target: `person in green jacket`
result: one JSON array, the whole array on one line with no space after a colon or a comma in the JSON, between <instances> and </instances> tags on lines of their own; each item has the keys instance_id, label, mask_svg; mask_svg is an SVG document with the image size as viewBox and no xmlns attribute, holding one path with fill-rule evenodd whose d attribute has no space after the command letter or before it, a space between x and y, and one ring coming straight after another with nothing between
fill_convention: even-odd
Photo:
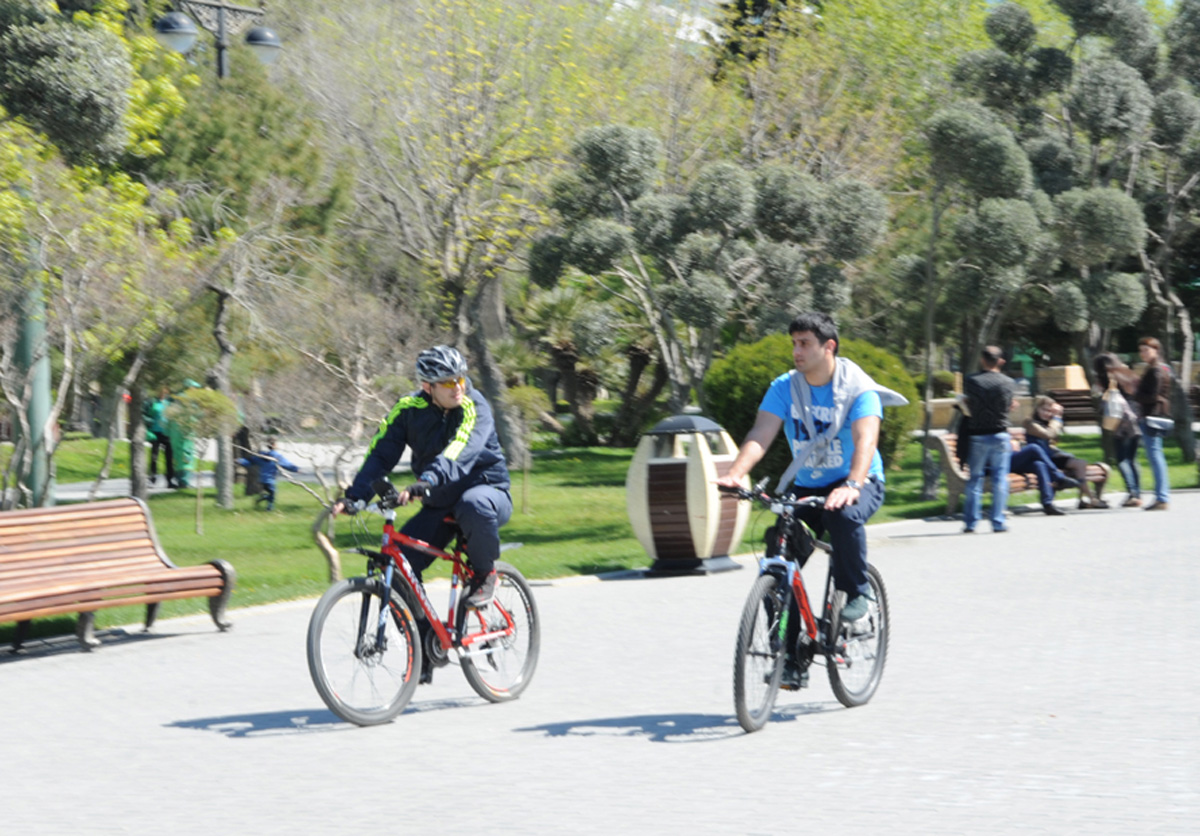
<instances>
[{"instance_id":1,"label":"person in green jacket","mask_svg":"<svg viewBox=\"0 0 1200 836\"><path fill-rule=\"evenodd\" d=\"M149 480L151 485L156 484L159 451L162 450L164 457L164 474L169 488L176 488L173 446L168 433L168 423L165 413L170 402L169 389L163 385L159 397L146 400L143 405L142 416L147 432L147 438L150 444Z\"/></svg>"}]
</instances>

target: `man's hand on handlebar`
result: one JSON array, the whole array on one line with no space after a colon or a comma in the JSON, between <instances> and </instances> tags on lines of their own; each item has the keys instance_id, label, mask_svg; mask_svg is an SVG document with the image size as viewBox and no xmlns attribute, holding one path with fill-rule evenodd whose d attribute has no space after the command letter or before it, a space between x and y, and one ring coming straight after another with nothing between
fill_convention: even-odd
<instances>
[{"instance_id":1,"label":"man's hand on handlebar","mask_svg":"<svg viewBox=\"0 0 1200 836\"><path fill-rule=\"evenodd\" d=\"M413 500L418 498L423 499L428 496L430 485L422 481L419 481L407 487L399 493L398 504L402 506L406 505Z\"/></svg>"},{"instance_id":2,"label":"man's hand on handlebar","mask_svg":"<svg viewBox=\"0 0 1200 836\"><path fill-rule=\"evenodd\" d=\"M845 485L833 489L828 495L824 507L829 510L836 510L849 505L856 503L861 495L861 489Z\"/></svg>"},{"instance_id":3,"label":"man's hand on handlebar","mask_svg":"<svg viewBox=\"0 0 1200 836\"><path fill-rule=\"evenodd\" d=\"M347 496L337 499L330 507L330 512L333 517L343 512L350 515L356 514L365 505L360 501Z\"/></svg>"}]
</instances>

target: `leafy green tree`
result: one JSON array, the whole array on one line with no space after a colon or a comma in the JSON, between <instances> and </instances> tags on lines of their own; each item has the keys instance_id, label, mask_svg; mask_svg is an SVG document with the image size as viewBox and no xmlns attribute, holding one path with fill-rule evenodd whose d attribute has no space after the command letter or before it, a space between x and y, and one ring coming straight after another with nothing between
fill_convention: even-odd
<instances>
[{"instance_id":1,"label":"leafy green tree","mask_svg":"<svg viewBox=\"0 0 1200 836\"><path fill-rule=\"evenodd\" d=\"M150 207L151 191L123 172L106 167L129 148L133 153L155 153L154 133L175 113L180 102L170 59L165 70L155 60L154 40L123 27L127 5L119 0L100 0L67 16L48 3L20 3L7 0L0 4L0 235L5 258L0 274L0 291L12 304L4 306L0 368L5 396L23 425L32 393L31 381L14 362L15 319L29 317L28 302L47 313L31 315L46 326L46 336L34 349L34 357L46 357L53 349L62 358L52 383L58 394L47 419L47 427L57 420L77 373L90 374L150 331L166 303L160 294L145 292L158 275L175 275L191 236L186 224L159 224ZM31 465L34 451L24 450L22 469ZM22 438L31 438L29 426L22 426ZM23 485L28 469L17 477Z\"/></svg>"},{"instance_id":2,"label":"leafy green tree","mask_svg":"<svg viewBox=\"0 0 1200 836\"><path fill-rule=\"evenodd\" d=\"M176 396L168 407L166 413L167 418L179 426L184 434L195 439L215 438L232 433L238 422L237 408L227 396L212 389L192 388ZM196 500L195 533L203 535L203 487L199 477L199 455L193 459Z\"/></svg>"},{"instance_id":3,"label":"leafy green tree","mask_svg":"<svg viewBox=\"0 0 1200 836\"><path fill-rule=\"evenodd\" d=\"M475 380L497 409L498 429L507 452L519 461L524 443L515 420L504 405L504 375L492 355L490 341L506 337L503 277L547 218L540 198L551 171L582 114L620 94L619 74L598 73L593 55L610 49L603 33L614 30L607 8L588 4L549 5L530 2L424 0L400 10L394 3L372 0L325 9L298 25L297 48L309 56L304 65L292 68L319 107L333 139L353 154L358 165L354 212L348 222L354 235L395 252L392 275L410 281L417 292L397 295L424 315L430 336L440 332L468 351Z\"/></svg>"},{"instance_id":4,"label":"leafy green tree","mask_svg":"<svg viewBox=\"0 0 1200 836\"><path fill-rule=\"evenodd\" d=\"M1034 177L1029 161L1010 130L986 109L968 101L938 111L926 126L932 184L929 195L931 227L925 257L900 271L914 277L923 267L924 323L925 435L930 433L932 422L932 395L936 309L947 288L957 291L967 310L984 311L975 342L981 342L994 330L1006 299L1022 283L1035 251L1032 245L1041 231L1038 219L1022 199L1030 194ZM959 250L950 254L953 260L943 266L942 215L954 205L966 205L967 211L954 231ZM934 498L939 470L927 443L923 451L924 498Z\"/></svg>"},{"instance_id":5,"label":"leafy green tree","mask_svg":"<svg viewBox=\"0 0 1200 836\"><path fill-rule=\"evenodd\" d=\"M886 203L879 192L853 181L824 184L798 170L772 164L751 172L729 162L714 162L700 170L683 195L652 189L659 157L658 141L647 131L610 124L583 132L572 149L573 168L554 182L552 202L562 221L559 266L568 265L590 278L596 291L624 306L650 332L670 386L669 410L681 411L694 391L703 406L705 395L700 385L710 363L722 328L733 322L758 333L773 329L811 301L832 312L844 305L848 291L841 265L866 255L879 241L886 226Z\"/></svg>"},{"instance_id":6,"label":"leafy green tree","mask_svg":"<svg viewBox=\"0 0 1200 836\"><path fill-rule=\"evenodd\" d=\"M550 402L545 392L535 386L524 385L508 388L507 393L510 405L514 407L525 423L525 432L528 436L533 421L537 420L539 416L549 410ZM528 485L532 463L531 451L527 449L522 465L521 508L523 514L529 514Z\"/></svg>"},{"instance_id":7,"label":"leafy green tree","mask_svg":"<svg viewBox=\"0 0 1200 836\"><path fill-rule=\"evenodd\" d=\"M721 41L714 46L722 83L737 89L745 99L747 112L739 124L743 158L752 165L777 160L801 167L826 181L849 175L875 186L899 186L913 176L912 137L949 93L948 74L958 56L985 43L981 23L989 4L978 0L871 0L851 3L758 2L729 4Z\"/></svg>"},{"instance_id":8,"label":"leafy green tree","mask_svg":"<svg viewBox=\"0 0 1200 836\"><path fill-rule=\"evenodd\" d=\"M234 395L233 376L239 349L253 348L254 322L273 297L285 289L295 292L311 281L315 238L330 233L334 220L348 203L346 178L342 172L327 173L319 147L316 115L295 84L270 82L263 67L243 50L233 52L233 69L228 79L208 77L186 91L186 108L160 132L161 154L141 160L130 158L126 164L162 186L170 187L182 196L177 210L192 220L197 238L215 251L229 250L228 269L210 275L208 289L213 297L211 335L217 349L211 368L203 375L215 388L229 396ZM224 437L218 440L217 489L220 507L233 508L233 439Z\"/></svg>"},{"instance_id":9,"label":"leafy green tree","mask_svg":"<svg viewBox=\"0 0 1200 836\"><path fill-rule=\"evenodd\" d=\"M1008 57L1008 74L970 72L971 58L959 76L964 91L977 97L1020 135L1040 189L1055 198L1044 219L1057 237L1061 262L1038 286L1050 293L1054 324L1079 336L1078 350L1085 355L1107 347L1114 333L1139 323L1163 334L1170 345L1176 325L1183 338L1183 380L1191 378L1192 319L1174 284L1173 273L1181 268L1176 251L1197 231L1189 209L1200 163L1188 150L1195 146L1200 109L1192 76L1200 3L1178 3L1166 16L1164 55L1159 27L1146 9L1131 0L1107 0L1103 3L1057 0L1056 5L1069 20L1069 40L1062 49L1034 46L1027 36ZM988 18L1008 33L1017 23L1028 36L1028 15L1013 3L998 5ZM1187 404L1180 391L1177 398L1181 419ZM1178 422L1187 434L1190 419ZM1191 452L1190 437L1183 446Z\"/></svg>"}]
</instances>

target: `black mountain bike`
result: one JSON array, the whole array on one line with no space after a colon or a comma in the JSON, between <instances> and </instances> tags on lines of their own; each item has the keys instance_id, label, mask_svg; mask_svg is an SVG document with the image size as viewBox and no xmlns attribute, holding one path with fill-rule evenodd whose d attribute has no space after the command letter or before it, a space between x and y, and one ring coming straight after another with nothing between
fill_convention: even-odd
<instances>
[{"instance_id":1,"label":"black mountain bike","mask_svg":"<svg viewBox=\"0 0 1200 836\"><path fill-rule=\"evenodd\" d=\"M789 660L795 667L794 682L783 686L793 690L806 685L810 666L821 656L835 697L847 708L868 703L879 685L886 659L889 634L888 603L882 576L872 564L867 568L873 600L865 616L851 623L840 619L846 596L835 588L831 569L827 574L822 617L814 617L800 569L814 547L834 556L830 544L816 539L810 527L794 515L797 508L824 505L823 495L791 500L769 496L762 483L750 490L720 486L720 490L737 498L761 504L779 517L769 533L768 554L759 560L760 573L749 594L741 616L734 659L734 698L738 721L747 732L759 731L769 718ZM789 642L789 620L799 617L801 624L790 632L795 638Z\"/></svg>"}]
</instances>

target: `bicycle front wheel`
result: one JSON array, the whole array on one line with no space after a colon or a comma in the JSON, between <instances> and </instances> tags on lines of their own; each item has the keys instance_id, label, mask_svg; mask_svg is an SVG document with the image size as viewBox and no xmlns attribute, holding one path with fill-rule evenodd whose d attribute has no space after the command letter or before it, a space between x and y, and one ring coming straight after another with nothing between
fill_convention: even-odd
<instances>
[{"instance_id":1,"label":"bicycle front wheel","mask_svg":"<svg viewBox=\"0 0 1200 836\"><path fill-rule=\"evenodd\" d=\"M875 601L870 603L867 614L863 618L851 623L843 623L840 617L843 594L834 592L831 579L829 592L833 593L835 604L831 613L831 622L835 627L826 666L831 686L836 698L847 708L864 704L870 700L878 687L886 661L890 628L887 594L881 575L874 566L868 565L868 579Z\"/></svg>"},{"instance_id":2,"label":"bicycle front wheel","mask_svg":"<svg viewBox=\"0 0 1200 836\"><path fill-rule=\"evenodd\" d=\"M734 661L734 702L739 723L748 732L759 731L769 718L776 698L781 679L785 654L785 623L782 619L787 609L787 598L778 578L772 575L761 575L755 582L744 606L738 632Z\"/></svg>"},{"instance_id":3,"label":"bicycle front wheel","mask_svg":"<svg viewBox=\"0 0 1200 836\"><path fill-rule=\"evenodd\" d=\"M469 684L483 698L494 703L516 699L531 682L540 650L540 623L537 609L529 584L515 567L499 561L494 567L498 576L494 601L480 611L461 605L459 613L467 655L462 659L462 670ZM470 641L473 636L484 636L495 633L495 638Z\"/></svg>"},{"instance_id":4,"label":"bicycle front wheel","mask_svg":"<svg viewBox=\"0 0 1200 836\"><path fill-rule=\"evenodd\" d=\"M310 621L307 640L308 665L315 687L330 710L343 720L360 725L374 725L390 721L404 709L417 687L422 660L422 652L414 617L402 598L393 590L385 589L381 580L361 577L344 580L331 586L317 603ZM381 611L387 608L382 634L379 628Z\"/></svg>"}]
</instances>

